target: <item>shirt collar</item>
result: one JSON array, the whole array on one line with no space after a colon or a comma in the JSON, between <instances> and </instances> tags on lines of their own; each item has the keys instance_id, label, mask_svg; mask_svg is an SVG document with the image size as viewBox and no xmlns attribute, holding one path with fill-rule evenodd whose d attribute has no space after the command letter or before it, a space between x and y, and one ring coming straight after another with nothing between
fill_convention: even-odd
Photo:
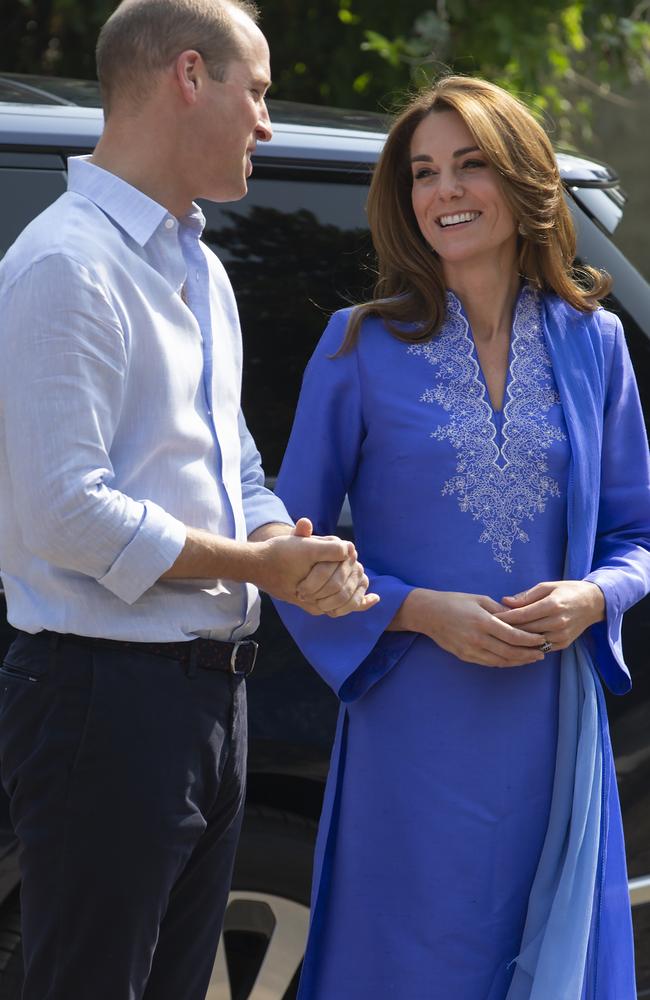
<instances>
[{"instance_id":1,"label":"shirt collar","mask_svg":"<svg viewBox=\"0 0 650 1000\"><path fill-rule=\"evenodd\" d=\"M113 174L90 161L90 156L68 157L68 189L87 198L96 205L137 243L143 248L162 223L171 220L176 224L177 220L161 205L117 175ZM201 233L206 220L197 205L193 204L190 212L179 221L197 232L197 238Z\"/></svg>"},{"instance_id":2,"label":"shirt collar","mask_svg":"<svg viewBox=\"0 0 650 1000\"><path fill-rule=\"evenodd\" d=\"M197 239L201 237L206 221L204 214L197 204L193 202L191 211L179 219L180 223L196 235Z\"/></svg>"}]
</instances>

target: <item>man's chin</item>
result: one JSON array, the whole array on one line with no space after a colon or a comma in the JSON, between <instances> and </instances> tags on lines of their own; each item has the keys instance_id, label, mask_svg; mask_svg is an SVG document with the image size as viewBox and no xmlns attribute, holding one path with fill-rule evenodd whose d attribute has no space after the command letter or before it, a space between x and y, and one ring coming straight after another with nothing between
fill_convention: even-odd
<instances>
[{"instance_id":1,"label":"man's chin","mask_svg":"<svg viewBox=\"0 0 650 1000\"><path fill-rule=\"evenodd\" d=\"M218 203L234 202L243 198L248 192L248 185L246 179L242 177L242 182L236 186L234 185L228 188L224 187L215 190L210 194L200 195L206 200Z\"/></svg>"}]
</instances>

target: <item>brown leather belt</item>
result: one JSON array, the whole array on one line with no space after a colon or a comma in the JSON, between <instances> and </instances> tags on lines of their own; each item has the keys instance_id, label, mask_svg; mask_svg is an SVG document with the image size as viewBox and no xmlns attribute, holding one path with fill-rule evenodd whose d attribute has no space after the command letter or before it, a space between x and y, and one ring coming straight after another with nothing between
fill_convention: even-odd
<instances>
[{"instance_id":1,"label":"brown leather belt","mask_svg":"<svg viewBox=\"0 0 650 1000\"><path fill-rule=\"evenodd\" d=\"M60 643L67 642L92 648L102 648L142 653L176 660L188 667L190 671L197 669L228 672L240 676L248 676L253 670L259 645L253 640L244 640L231 642L199 638L193 640L174 642L144 642L110 639L49 632L52 647L56 648Z\"/></svg>"}]
</instances>

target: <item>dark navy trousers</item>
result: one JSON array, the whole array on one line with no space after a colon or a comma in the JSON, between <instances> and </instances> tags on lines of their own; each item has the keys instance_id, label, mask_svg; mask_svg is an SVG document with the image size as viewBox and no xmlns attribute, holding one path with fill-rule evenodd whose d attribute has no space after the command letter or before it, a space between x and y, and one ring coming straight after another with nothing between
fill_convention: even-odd
<instances>
[{"instance_id":1,"label":"dark navy trousers","mask_svg":"<svg viewBox=\"0 0 650 1000\"><path fill-rule=\"evenodd\" d=\"M0 761L2 781L11 799L11 817L21 848L23 940L26 972L24 1000L204 1000L220 934L242 816L246 762L246 701L244 680L228 673L199 670L189 674L179 662L144 653L84 647L63 640L54 650L47 635L18 635L0 669Z\"/></svg>"}]
</instances>

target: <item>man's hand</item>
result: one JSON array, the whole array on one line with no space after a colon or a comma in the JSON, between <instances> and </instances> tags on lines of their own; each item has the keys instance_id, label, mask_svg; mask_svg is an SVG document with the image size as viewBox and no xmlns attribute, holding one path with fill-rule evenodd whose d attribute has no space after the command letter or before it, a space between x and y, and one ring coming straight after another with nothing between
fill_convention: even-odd
<instances>
[{"instance_id":1,"label":"man's hand","mask_svg":"<svg viewBox=\"0 0 650 1000\"><path fill-rule=\"evenodd\" d=\"M334 536L314 537L311 522L303 517L290 534L277 534L256 543L257 552L251 581L274 597L299 606L313 615L325 614L335 617L357 610L365 610L378 602L378 595L366 595L368 580L356 558L356 552L353 545Z\"/></svg>"},{"instance_id":2,"label":"man's hand","mask_svg":"<svg viewBox=\"0 0 650 1000\"><path fill-rule=\"evenodd\" d=\"M340 617L354 611L364 611L376 605L380 599L378 594L367 594L369 581L362 565L358 560L356 550L352 542L346 542L348 549L347 558L341 562L317 562L308 575L298 585L297 594L300 605L305 610L314 615L325 614L331 617ZM307 538L312 537L313 527L308 518L302 518L295 524L294 535ZM331 539L335 536L325 536Z\"/></svg>"},{"instance_id":3,"label":"man's hand","mask_svg":"<svg viewBox=\"0 0 650 1000\"><path fill-rule=\"evenodd\" d=\"M565 649L589 627L605 618L605 602L603 593L597 585L589 581L562 581L542 582L525 592L503 598L503 603L509 610L499 612L497 616L501 621L524 631L543 636L543 641L549 642L554 650Z\"/></svg>"}]
</instances>

